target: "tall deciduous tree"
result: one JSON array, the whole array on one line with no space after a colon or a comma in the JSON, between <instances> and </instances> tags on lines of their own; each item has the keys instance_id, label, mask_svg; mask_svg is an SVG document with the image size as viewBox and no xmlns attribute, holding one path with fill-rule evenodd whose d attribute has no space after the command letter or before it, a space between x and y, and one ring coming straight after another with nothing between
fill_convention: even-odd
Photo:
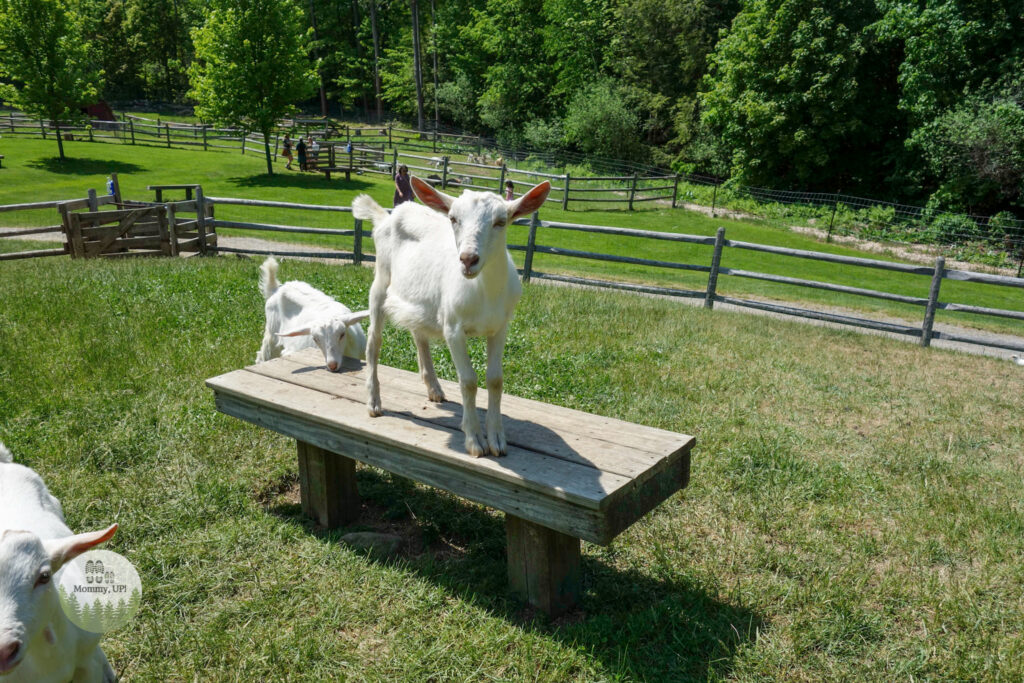
<instances>
[{"instance_id":1,"label":"tall deciduous tree","mask_svg":"<svg viewBox=\"0 0 1024 683\"><path fill-rule=\"evenodd\" d=\"M59 126L59 122L83 118L79 108L94 101L101 73L90 58L90 48L84 37L79 18L60 0L0 0L0 78L7 84L0 84L0 98L20 108L29 114ZM58 131L57 140L60 159L65 159L62 136Z\"/></svg>"},{"instance_id":2,"label":"tall deciduous tree","mask_svg":"<svg viewBox=\"0 0 1024 683\"><path fill-rule=\"evenodd\" d=\"M317 79L315 70L309 60L303 13L291 0L216 0L203 26L192 33L196 49L196 60L190 69L192 88L189 94L197 103L196 111L200 117L263 134L268 173L273 174L269 140L279 120L295 111L294 103L307 99L315 90Z\"/></svg>"}]
</instances>

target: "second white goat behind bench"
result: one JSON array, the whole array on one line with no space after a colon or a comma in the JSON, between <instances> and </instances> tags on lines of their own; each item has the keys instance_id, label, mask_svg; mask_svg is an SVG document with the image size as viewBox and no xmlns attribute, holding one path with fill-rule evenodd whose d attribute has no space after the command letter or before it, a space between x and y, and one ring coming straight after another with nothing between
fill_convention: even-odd
<instances>
[{"instance_id":1,"label":"second white goat behind bench","mask_svg":"<svg viewBox=\"0 0 1024 683\"><path fill-rule=\"evenodd\" d=\"M343 356L359 359L365 356L366 337L359 322L369 316L369 311L354 313L344 305L304 281L290 281L280 285L277 280L278 263L272 256L265 260L260 269L259 287L265 299L266 324L261 348L256 357L257 363L317 345L323 354L327 368L333 372L341 368Z\"/></svg>"},{"instance_id":2,"label":"second white goat behind bench","mask_svg":"<svg viewBox=\"0 0 1024 683\"><path fill-rule=\"evenodd\" d=\"M463 402L462 428L467 452L473 456L504 455L508 448L499 411L503 386L502 357L508 325L522 290L514 263L506 248L506 228L510 222L541 207L550 190L550 182L540 183L518 199L507 202L491 192L465 191L458 199L439 192L415 176L411 184L416 195L426 206L410 202L399 205L390 215L366 194L353 200L353 216L374 221L373 238L376 251L375 277L370 291L370 324L367 348L368 376L368 411L374 417L382 414L377 368L385 316L412 333L417 350L420 371L430 400L438 403L445 400L433 366L429 348L430 338L445 338L458 374ZM488 342L486 379L489 399L486 417L486 437L482 434L476 410L477 378L466 345L469 336L484 336Z\"/></svg>"}]
</instances>

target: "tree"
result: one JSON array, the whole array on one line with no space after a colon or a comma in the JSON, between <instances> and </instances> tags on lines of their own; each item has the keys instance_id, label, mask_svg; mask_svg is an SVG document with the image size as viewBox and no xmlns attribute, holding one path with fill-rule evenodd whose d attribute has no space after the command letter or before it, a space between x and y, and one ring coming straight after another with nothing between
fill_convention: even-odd
<instances>
[{"instance_id":1,"label":"tree","mask_svg":"<svg viewBox=\"0 0 1024 683\"><path fill-rule=\"evenodd\" d=\"M196 112L202 118L260 133L264 136L267 173L273 175L269 140L279 120L295 111L294 103L308 97L314 92L317 81L316 72L309 60L303 13L291 0L217 0L202 27L192 32L196 50L196 59L189 71L192 84L189 94L197 103Z\"/></svg>"},{"instance_id":2,"label":"tree","mask_svg":"<svg viewBox=\"0 0 1024 683\"><path fill-rule=\"evenodd\" d=\"M85 41L80 19L61 0L0 0L0 81L0 98L36 117L48 121L58 129L57 139L60 160L65 158L59 122L82 119L81 107L93 103L97 95L97 86L102 74L91 62L89 44Z\"/></svg>"},{"instance_id":3,"label":"tree","mask_svg":"<svg viewBox=\"0 0 1024 683\"><path fill-rule=\"evenodd\" d=\"M718 134L731 155L733 175L742 182L759 185L781 185L832 190L860 188L886 176L891 166L892 144L903 145L898 129L894 71L866 28L881 16L871 0L841 0L824 4L814 0L752 0L735 18L730 32L717 43L701 95L702 121Z\"/></svg>"}]
</instances>

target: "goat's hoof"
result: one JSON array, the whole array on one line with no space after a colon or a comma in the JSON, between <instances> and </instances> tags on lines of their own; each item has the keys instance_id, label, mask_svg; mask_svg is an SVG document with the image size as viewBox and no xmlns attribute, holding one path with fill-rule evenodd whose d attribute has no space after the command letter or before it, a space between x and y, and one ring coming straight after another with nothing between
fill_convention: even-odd
<instances>
[{"instance_id":1,"label":"goat's hoof","mask_svg":"<svg viewBox=\"0 0 1024 683\"><path fill-rule=\"evenodd\" d=\"M435 391L431 390L428 390L428 400L435 403L443 403L446 399L443 391L439 390Z\"/></svg>"},{"instance_id":2,"label":"goat's hoof","mask_svg":"<svg viewBox=\"0 0 1024 683\"><path fill-rule=\"evenodd\" d=\"M469 455L479 458L486 455L486 450L481 443L479 438L474 435L466 435L465 444L465 448Z\"/></svg>"},{"instance_id":3,"label":"goat's hoof","mask_svg":"<svg viewBox=\"0 0 1024 683\"><path fill-rule=\"evenodd\" d=\"M368 414L372 417L380 417L383 413L382 408L380 402L374 402L372 401L367 404Z\"/></svg>"},{"instance_id":4,"label":"goat's hoof","mask_svg":"<svg viewBox=\"0 0 1024 683\"><path fill-rule=\"evenodd\" d=\"M488 453L497 457L505 456L507 453L507 443L503 433L497 433L495 434L490 434L488 438Z\"/></svg>"}]
</instances>

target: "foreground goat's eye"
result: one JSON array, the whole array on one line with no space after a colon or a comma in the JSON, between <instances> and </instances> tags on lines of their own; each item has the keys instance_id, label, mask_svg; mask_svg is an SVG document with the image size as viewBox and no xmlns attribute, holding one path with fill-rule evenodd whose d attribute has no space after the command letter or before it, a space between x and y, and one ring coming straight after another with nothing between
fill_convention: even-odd
<instances>
[{"instance_id":1,"label":"foreground goat's eye","mask_svg":"<svg viewBox=\"0 0 1024 683\"><path fill-rule=\"evenodd\" d=\"M46 570L41 572L36 582L36 586L42 585L46 584L50 582L52 577L50 570Z\"/></svg>"}]
</instances>

